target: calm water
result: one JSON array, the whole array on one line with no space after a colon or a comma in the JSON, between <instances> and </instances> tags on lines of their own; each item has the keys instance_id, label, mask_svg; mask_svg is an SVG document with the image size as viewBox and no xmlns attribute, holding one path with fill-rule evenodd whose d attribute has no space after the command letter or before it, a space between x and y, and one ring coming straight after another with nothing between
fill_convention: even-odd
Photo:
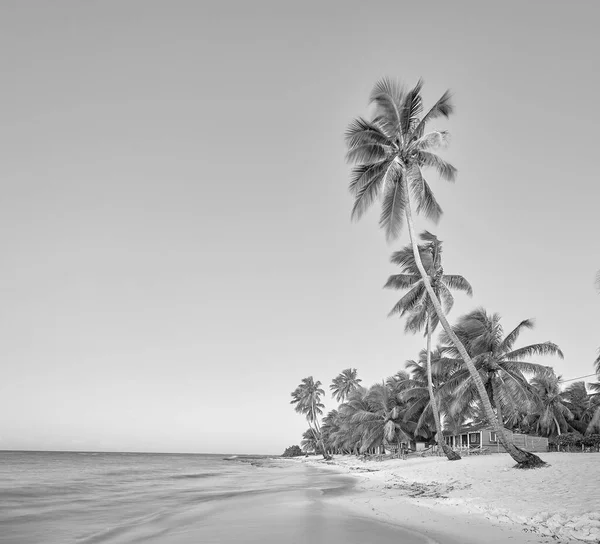
<instances>
[{"instance_id":1,"label":"calm water","mask_svg":"<svg viewBox=\"0 0 600 544\"><path fill-rule=\"evenodd\" d=\"M267 544L295 543L362 544L375 541L379 544L418 544L427 541L390 526L359 518L322 500L329 493L349 492L352 481L346 477L283 461L260 460L253 463L223 460L223 456L158 454L35 452L0 452L0 542L13 544L118 543L230 544L243 542Z\"/></svg>"}]
</instances>

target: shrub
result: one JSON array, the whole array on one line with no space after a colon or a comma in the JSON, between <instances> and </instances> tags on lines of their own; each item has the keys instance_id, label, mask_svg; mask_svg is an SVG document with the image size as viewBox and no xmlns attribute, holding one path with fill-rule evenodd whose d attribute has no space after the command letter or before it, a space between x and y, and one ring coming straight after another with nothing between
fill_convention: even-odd
<instances>
[{"instance_id":1,"label":"shrub","mask_svg":"<svg viewBox=\"0 0 600 544\"><path fill-rule=\"evenodd\" d=\"M575 449L581 449L583 437L580 433L574 432L568 432L554 438L553 442L557 445L559 451L571 451Z\"/></svg>"},{"instance_id":2,"label":"shrub","mask_svg":"<svg viewBox=\"0 0 600 544\"><path fill-rule=\"evenodd\" d=\"M592 434L587 436L586 436L582 439L582 443L584 447L588 448L592 448L596 450L596 451L600 451L600 434Z\"/></svg>"},{"instance_id":3,"label":"shrub","mask_svg":"<svg viewBox=\"0 0 600 544\"><path fill-rule=\"evenodd\" d=\"M300 447L298 445L294 445L285 449L284 453L283 453L282 457L288 457L303 456L304 454Z\"/></svg>"}]
</instances>

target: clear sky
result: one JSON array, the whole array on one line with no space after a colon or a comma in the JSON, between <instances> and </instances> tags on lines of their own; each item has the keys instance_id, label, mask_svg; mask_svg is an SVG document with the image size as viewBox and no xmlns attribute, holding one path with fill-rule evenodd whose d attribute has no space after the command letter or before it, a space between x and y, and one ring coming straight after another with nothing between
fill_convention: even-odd
<instances>
[{"instance_id":1,"label":"clear sky","mask_svg":"<svg viewBox=\"0 0 600 544\"><path fill-rule=\"evenodd\" d=\"M479 305L502 315L507 330L525 318L536 317L536 329L522 335L521 343L553 340L564 350L565 360L543 359L567 379L590 373L599 346L600 300L592 285L600 264L598 154L598 4L591 2L376 2L28 1L4 0L0 5L0 196L0 449L42 449L277 453L299 441L306 424L289 403L291 390L308 374L328 385L343 368L356 367L367 385L394 373L423 346L423 338L403 335L403 323L385 317L398 296L381 288L393 268L388 262L390 253L408 242L406 234L396 243L386 244L374 211L358 224L350 223L349 167L344 161L343 131L354 116L367 114L368 95L375 81L386 74L411 84L423 75L426 104L452 88L457 114L432 126L452 132L452 143L445 155L460 171L454 186L428 176L445 213L438 225L418 222L444 240L445 271L465 275L475 288L472 300L458 294L451 320Z\"/></svg>"}]
</instances>

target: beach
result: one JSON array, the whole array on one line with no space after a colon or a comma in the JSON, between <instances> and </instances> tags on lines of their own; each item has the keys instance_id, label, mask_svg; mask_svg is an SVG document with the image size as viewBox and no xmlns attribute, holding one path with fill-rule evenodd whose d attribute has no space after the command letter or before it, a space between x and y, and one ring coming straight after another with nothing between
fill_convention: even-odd
<instances>
[{"instance_id":1,"label":"beach","mask_svg":"<svg viewBox=\"0 0 600 544\"><path fill-rule=\"evenodd\" d=\"M460 461L450 462L444 457L416 457L405 460L364 461L354 456L336 456L332 462L309 458L302 462L359 477L357 493L332 499L357 513L416 530L436 540L472 543L499 543L509 541L515 543L554 542L600 542L600 454L542 453L541 457L551 466L532 470L513 469L514 461L506 454L476 455L466 456Z\"/></svg>"},{"instance_id":2,"label":"beach","mask_svg":"<svg viewBox=\"0 0 600 544\"><path fill-rule=\"evenodd\" d=\"M339 498L356 494L356 478L319 467L270 459L238 456L225 459L220 455L76 452L0 452L0 543L5 544L236 544L240 543L287 544L363 544L375 541L381 544L432 544L431 540L415 531L355 512ZM448 540L440 540L439 544L455 544Z\"/></svg>"},{"instance_id":3,"label":"beach","mask_svg":"<svg viewBox=\"0 0 600 544\"><path fill-rule=\"evenodd\" d=\"M479 544L563 542L600 542L600 454L546 453L542 455L550 467L526 471L513 469L514 461L505 454L466 457L454 463L438 457L362 461L355 456L336 456L332 462L312 458L225 457L218 455L57 452L0 452L0 542L10 544L127 544L131 543L216 544L256 543L335 544Z\"/></svg>"}]
</instances>

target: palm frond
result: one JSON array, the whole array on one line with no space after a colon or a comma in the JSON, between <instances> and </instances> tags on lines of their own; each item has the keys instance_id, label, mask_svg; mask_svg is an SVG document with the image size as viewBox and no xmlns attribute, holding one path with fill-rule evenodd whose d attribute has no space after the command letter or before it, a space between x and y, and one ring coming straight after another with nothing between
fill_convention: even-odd
<instances>
[{"instance_id":1,"label":"palm frond","mask_svg":"<svg viewBox=\"0 0 600 544\"><path fill-rule=\"evenodd\" d=\"M452 96L450 91L446 90L440 98L423 117L411 134L411 138L418 138L422 136L426 123L442 116L447 118L454 112L454 107L452 103Z\"/></svg>"},{"instance_id":2,"label":"palm frond","mask_svg":"<svg viewBox=\"0 0 600 544\"><path fill-rule=\"evenodd\" d=\"M454 298L450 291L444 283L440 283L438 288L440 301L442 304L445 314L449 314L452 309L454 304Z\"/></svg>"},{"instance_id":3,"label":"palm frond","mask_svg":"<svg viewBox=\"0 0 600 544\"><path fill-rule=\"evenodd\" d=\"M414 147L423 151L445 148L450 144L450 134L446 131L433 131L424 135L414 142Z\"/></svg>"},{"instance_id":4,"label":"palm frond","mask_svg":"<svg viewBox=\"0 0 600 544\"><path fill-rule=\"evenodd\" d=\"M459 275L443 275L441 280L448 288L457 290L464 291L467 295L472 296L473 292L470 284L463 276Z\"/></svg>"},{"instance_id":5,"label":"palm frond","mask_svg":"<svg viewBox=\"0 0 600 544\"><path fill-rule=\"evenodd\" d=\"M401 316L407 312L411 312L417 305L421 304L426 295L426 292L423 283L420 283L415 286L409 291L397 302L387 316L399 315Z\"/></svg>"},{"instance_id":6,"label":"palm frond","mask_svg":"<svg viewBox=\"0 0 600 544\"><path fill-rule=\"evenodd\" d=\"M509 351L511 350L523 329L534 329L534 319L525 319L518 324L505 338L501 344L500 349L504 351Z\"/></svg>"},{"instance_id":7,"label":"palm frond","mask_svg":"<svg viewBox=\"0 0 600 544\"><path fill-rule=\"evenodd\" d=\"M419 151L418 156L420 164L436 169L441 178L451 182L454 182L456 178L457 172L456 168L449 163L445 161L437 155L433 153L425 151Z\"/></svg>"},{"instance_id":8,"label":"palm frond","mask_svg":"<svg viewBox=\"0 0 600 544\"><path fill-rule=\"evenodd\" d=\"M423 304L416 307L411 311L409 316L406 320L405 325L405 332L414 333L425 329L426 324L427 320L427 306Z\"/></svg>"},{"instance_id":9,"label":"palm frond","mask_svg":"<svg viewBox=\"0 0 600 544\"><path fill-rule=\"evenodd\" d=\"M365 144L355 146L346 153L346 160L351 163L357 163L363 165L372 164L376 164L391 158L394 156L394 149L392 146L373 143L363 143Z\"/></svg>"},{"instance_id":10,"label":"palm frond","mask_svg":"<svg viewBox=\"0 0 600 544\"><path fill-rule=\"evenodd\" d=\"M555 355L562 359L565 357L557 345L551 342L543 342L545 343L533 344L517 349L505 354L505 359L510 360L518 360L524 357L534 356Z\"/></svg>"},{"instance_id":11,"label":"palm frond","mask_svg":"<svg viewBox=\"0 0 600 544\"><path fill-rule=\"evenodd\" d=\"M362 165L357 166L352 169L350 177L349 190L352 195L356 196L363 190L365 186L369 185L374 181L376 181L378 186L380 186L386 172L390 165L390 161L385 161L381 163Z\"/></svg>"},{"instance_id":12,"label":"palm frond","mask_svg":"<svg viewBox=\"0 0 600 544\"><path fill-rule=\"evenodd\" d=\"M370 103L374 103L376 107L378 121L389 136L401 131L401 114L402 104L404 100L405 92L404 88L398 81L385 77L375 84L370 96Z\"/></svg>"},{"instance_id":13,"label":"palm frond","mask_svg":"<svg viewBox=\"0 0 600 544\"><path fill-rule=\"evenodd\" d=\"M411 171L410 182L411 191L417 204L416 208L416 212L437 223L442 215L443 211L436 199L429 185L423 177L419 167L415 166Z\"/></svg>"},{"instance_id":14,"label":"palm frond","mask_svg":"<svg viewBox=\"0 0 600 544\"><path fill-rule=\"evenodd\" d=\"M424 83L422 79L419 79L415 87L406 93L402 104L401 115L401 126L403 133L408 135L412 126L418 124L418 118L422 112L422 99L420 94Z\"/></svg>"},{"instance_id":15,"label":"palm frond","mask_svg":"<svg viewBox=\"0 0 600 544\"><path fill-rule=\"evenodd\" d=\"M370 169L360 173L365 167L359 167L354 170L355 177L351 182L351 191L355 189L355 200L351 215L352 220L358 220L364 214L374 201L384 186L389 175L397 170L394 165L394 160L375 165L371 165ZM356 178L356 183L353 187L352 183Z\"/></svg>"},{"instance_id":16,"label":"palm frond","mask_svg":"<svg viewBox=\"0 0 600 544\"><path fill-rule=\"evenodd\" d=\"M345 140L347 147L351 150L358 146L360 146L368 143L370 144L389 145L390 141L388 137L383 133L376 123L370 122L361 117L358 117L351 122L347 128L345 134Z\"/></svg>"},{"instance_id":17,"label":"palm frond","mask_svg":"<svg viewBox=\"0 0 600 544\"><path fill-rule=\"evenodd\" d=\"M382 208L379 224L381 228L385 231L386 237L388 241L398 237L402 229L405 210L406 200L404 185L400 179L401 175L398 169L397 180L392 183L387 184L387 188L383 197Z\"/></svg>"},{"instance_id":18,"label":"palm frond","mask_svg":"<svg viewBox=\"0 0 600 544\"><path fill-rule=\"evenodd\" d=\"M422 281L421 277L416 275L402 274L395 275L391 275L384 286L384 288L394 289L398 290L411 288L417 283Z\"/></svg>"}]
</instances>

